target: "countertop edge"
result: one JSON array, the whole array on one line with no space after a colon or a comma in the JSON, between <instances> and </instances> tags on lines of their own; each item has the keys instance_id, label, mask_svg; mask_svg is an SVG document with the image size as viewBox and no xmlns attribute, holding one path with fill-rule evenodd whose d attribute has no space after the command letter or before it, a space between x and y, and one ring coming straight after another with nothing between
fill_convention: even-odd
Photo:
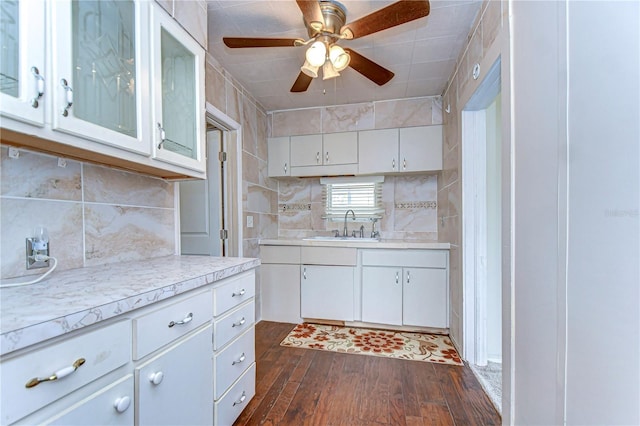
<instances>
[{"instance_id":1,"label":"countertop edge","mask_svg":"<svg viewBox=\"0 0 640 426\"><path fill-rule=\"evenodd\" d=\"M261 262L256 258L228 258L235 259L240 263L218 269L212 268L209 272L159 286L152 286L146 291L139 292L123 298L113 300L107 303L100 304L61 316L26 326L7 331L0 334L0 356L4 356L18 350L98 323L136 310L170 298L183 293L200 288L232 276L257 268Z\"/></svg>"},{"instance_id":2,"label":"countertop edge","mask_svg":"<svg viewBox=\"0 0 640 426\"><path fill-rule=\"evenodd\" d=\"M386 248L401 249L444 249L449 250L451 246L450 243L430 241L431 242L423 241L381 240L380 242L367 242L347 241L335 242L323 240L321 241L314 241L298 239L260 239L259 245L301 246L320 247L345 247L367 249L382 249Z\"/></svg>"}]
</instances>

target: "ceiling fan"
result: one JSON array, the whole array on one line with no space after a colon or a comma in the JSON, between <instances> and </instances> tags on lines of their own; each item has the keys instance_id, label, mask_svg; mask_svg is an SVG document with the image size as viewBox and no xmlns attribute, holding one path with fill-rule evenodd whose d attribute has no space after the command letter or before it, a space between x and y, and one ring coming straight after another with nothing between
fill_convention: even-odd
<instances>
[{"instance_id":1,"label":"ceiling fan","mask_svg":"<svg viewBox=\"0 0 640 426\"><path fill-rule=\"evenodd\" d=\"M290 92L305 92L313 79L318 76L318 70L322 67L323 79L338 77L340 72L349 66L381 87L393 78L393 72L359 54L352 49L339 46L337 41L356 39L427 16L430 11L429 0L400 0L352 22L346 24L346 8L335 0L295 0L301 11L310 39L223 37L224 44L230 48L286 47L309 46L305 56L306 60Z\"/></svg>"}]
</instances>

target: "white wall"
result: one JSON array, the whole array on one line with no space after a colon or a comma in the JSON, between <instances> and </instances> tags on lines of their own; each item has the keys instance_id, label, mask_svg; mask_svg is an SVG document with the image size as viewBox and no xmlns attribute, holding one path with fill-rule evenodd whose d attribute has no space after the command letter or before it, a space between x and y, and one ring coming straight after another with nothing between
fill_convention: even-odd
<instances>
[{"instance_id":1,"label":"white wall","mask_svg":"<svg viewBox=\"0 0 640 426\"><path fill-rule=\"evenodd\" d=\"M639 152L639 46L638 20L640 13L638 2L597 2L513 1L511 5L511 94L514 210L513 215L513 366L514 379L513 424L640 424L639 355L640 340L638 248Z\"/></svg>"},{"instance_id":2,"label":"white wall","mask_svg":"<svg viewBox=\"0 0 640 426\"><path fill-rule=\"evenodd\" d=\"M639 174L640 154L640 2L568 2L569 56L568 78L569 200L567 291L567 375L566 416L568 424L640 424L640 318L639 314L640 258Z\"/></svg>"}]
</instances>

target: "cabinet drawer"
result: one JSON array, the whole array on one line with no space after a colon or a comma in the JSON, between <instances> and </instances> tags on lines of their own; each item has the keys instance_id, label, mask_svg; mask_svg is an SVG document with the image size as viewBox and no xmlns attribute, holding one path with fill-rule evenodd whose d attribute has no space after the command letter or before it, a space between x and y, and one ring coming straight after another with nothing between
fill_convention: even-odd
<instances>
[{"instance_id":1,"label":"cabinet drawer","mask_svg":"<svg viewBox=\"0 0 640 426\"><path fill-rule=\"evenodd\" d=\"M213 289L214 311L215 318L232 308L251 298L255 295L255 272L252 270L228 279L222 284Z\"/></svg>"},{"instance_id":2,"label":"cabinet drawer","mask_svg":"<svg viewBox=\"0 0 640 426\"><path fill-rule=\"evenodd\" d=\"M444 250L382 250L362 250L362 264L368 266L383 266L406 267L447 268L448 251Z\"/></svg>"},{"instance_id":3,"label":"cabinet drawer","mask_svg":"<svg viewBox=\"0 0 640 426\"><path fill-rule=\"evenodd\" d=\"M219 401L215 402L214 419L214 425L232 425L255 394L256 367L254 362L250 367Z\"/></svg>"},{"instance_id":4,"label":"cabinet drawer","mask_svg":"<svg viewBox=\"0 0 640 426\"><path fill-rule=\"evenodd\" d=\"M357 262L357 248L320 247L301 247L301 264L330 265L355 266Z\"/></svg>"},{"instance_id":5,"label":"cabinet drawer","mask_svg":"<svg viewBox=\"0 0 640 426\"><path fill-rule=\"evenodd\" d=\"M222 395L230 386L242 373L249 366L255 362L255 329L252 325L246 332L230 345L219 353L214 356L214 400L218 400Z\"/></svg>"},{"instance_id":6,"label":"cabinet drawer","mask_svg":"<svg viewBox=\"0 0 640 426\"><path fill-rule=\"evenodd\" d=\"M260 246L260 255L261 263L266 264L300 264L300 246Z\"/></svg>"},{"instance_id":7,"label":"cabinet drawer","mask_svg":"<svg viewBox=\"0 0 640 426\"><path fill-rule=\"evenodd\" d=\"M214 322L214 350L217 350L223 347L230 341L253 325L255 321L255 303L249 302Z\"/></svg>"},{"instance_id":8,"label":"cabinet drawer","mask_svg":"<svg viewBox=\"0 0 640 426\"><path fill-rule=\"evenodd\" d=\"M0 366L2 397L2 424L9 424L58 399L129 362L130 356L131 329L129 321L122 321L59 342L2 362ZM25 385L34 378L44 378L71 366L81 357L86 361L69 375L54 381L41 383L28 389Z\"/></svg>"},{"instance_id":9,"label":"cabinet drawer","mask_svg":"<svg viewBox=\"0 0 640 426\"><path fill-rule=\"evenodd\" d=\"M134 319L133 325L134 348L133 353L134 361L143 357L193 330L212 319L211 292L206 291L170 304Z\"/></svg>"}]
</instances>

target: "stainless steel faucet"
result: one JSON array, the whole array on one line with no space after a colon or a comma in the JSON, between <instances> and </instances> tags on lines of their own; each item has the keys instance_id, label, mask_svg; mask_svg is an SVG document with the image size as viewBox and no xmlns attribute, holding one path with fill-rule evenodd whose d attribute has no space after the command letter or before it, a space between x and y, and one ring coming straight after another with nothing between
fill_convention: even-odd
<instances>
[{"instance_id":1,"label":"stainless steel faucet","mask_svg":"<svg viewBox=\"0 0 640 426\"><path fill-rule=\"evenodd\" d=\"M356 217L354 211L351 209L350 209L346 211L344 221L343 237L348 237L347 222L347 217L349 212L351 212L354 222L356 219Z\"/></svg>"},{"instance_id":2,"label":"stainless steel faucet","mask_svg":"<svg viewBox=\"0 0 640 426\"><path fill-rule=\"evenodd\" d=\"M372 219L372 227L371 238L375 238L379 237L380 233L376 230L376 225L377 219L373 218L375 219Z\"/></svg>"}]
</instances>

